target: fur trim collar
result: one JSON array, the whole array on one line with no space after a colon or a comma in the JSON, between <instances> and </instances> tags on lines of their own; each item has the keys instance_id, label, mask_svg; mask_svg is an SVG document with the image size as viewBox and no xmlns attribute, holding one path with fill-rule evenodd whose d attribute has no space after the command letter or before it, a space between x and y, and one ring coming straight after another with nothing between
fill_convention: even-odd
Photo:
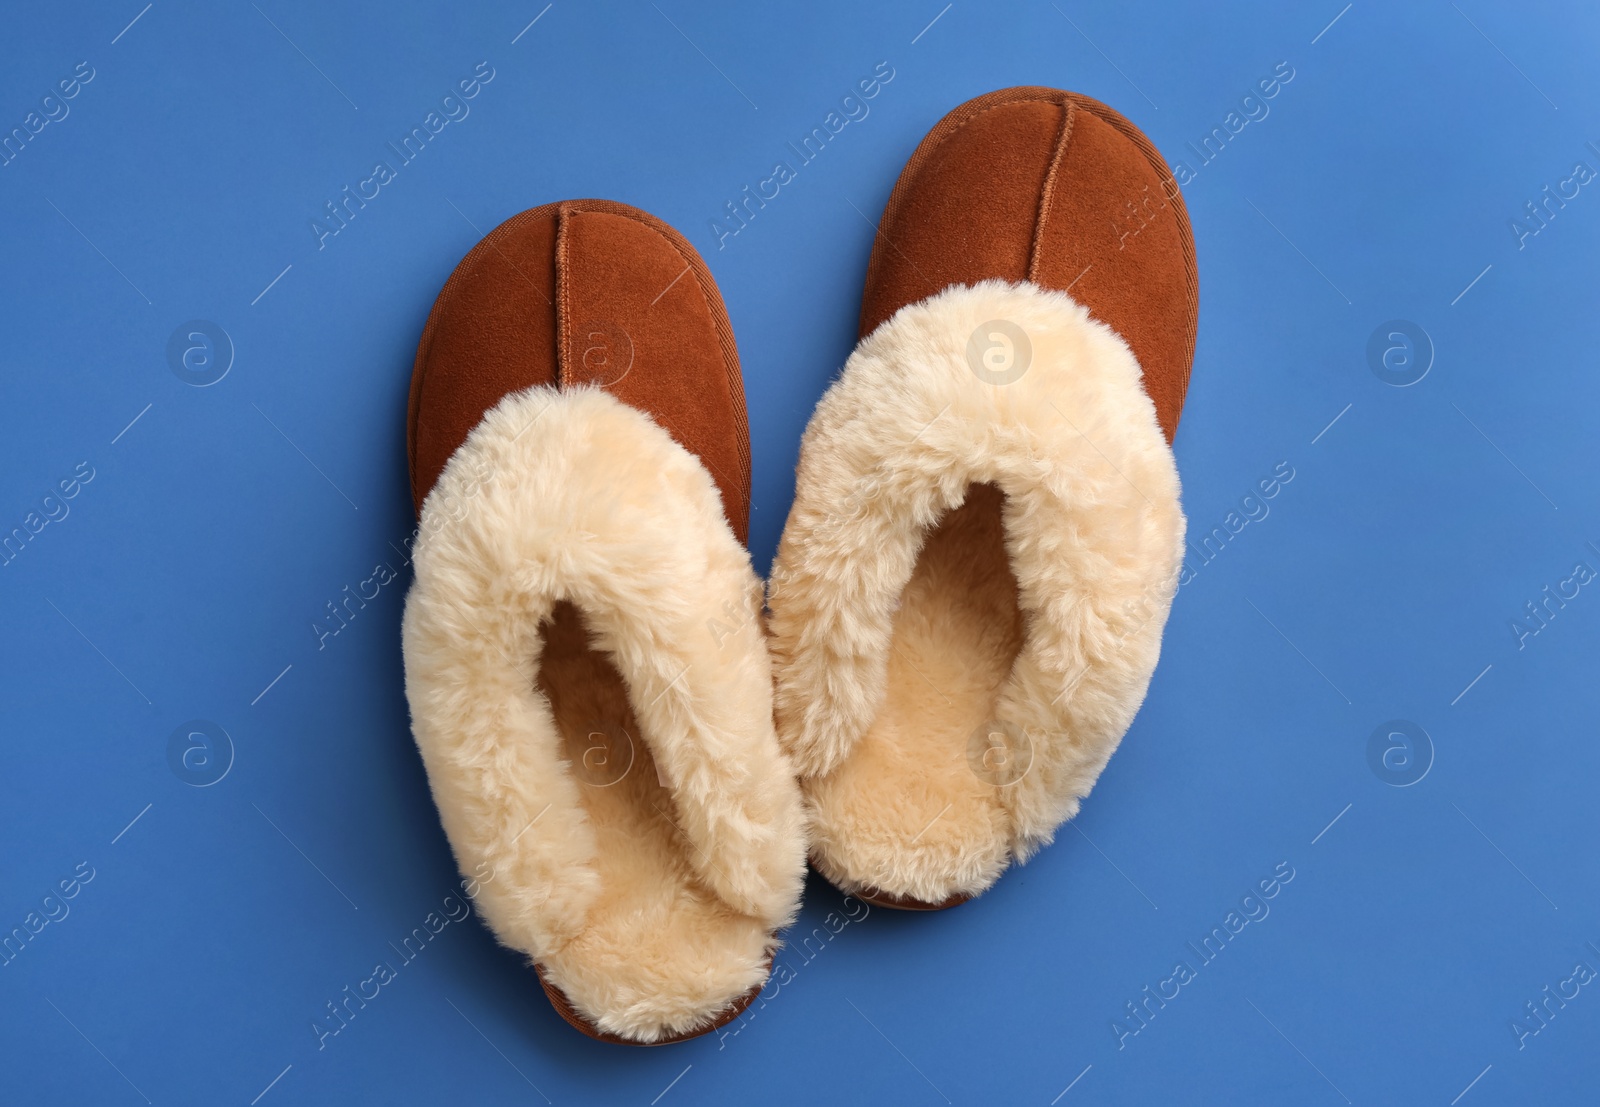
<instances>
[{"instance_id":1,"label":"fur trim collar","mask_svg":"<svg viewBox=\"0 0 1600 1107\"><path fill-rule=\"evenodd\" d=\"M480 883L477 901L499 940L539 961L552 981L605 1030L647 1040L684 1028L764 980L772 933L795 917L804 874L804 831L800 795L772 727L770 669L760 623L760 585L724 517L717 488L701 463L645 415L601 391L536 389L510 394L491 410L451 459L423 508L403 626L406 679L415 737L458 865ZM549 621L563 602L580 612L591 650L602 652L626 689L650 779L633 783L660 814L658 845L627 841L633 831L603 824L580 761L539 683ZM739 935L716 949L718 927Z\"/></svg>"},{"instance_id":2,"label":"fur trim collar","mask_svg":"<svg viewBox=\"0 0 1600 1107\"><path fill-rule=\"evenodd\" d=\"M1024 736L1030 762L1020 779L993 786L999 854L927 860L928 843L887 846L871 862L878 888L938 900L953 891L977 892L998 876L1009 854L1024 861L1076 812L1140 707L1158 657L1161 634L1175 590L1185 528L1177 469L1127 344L1066 295L1025 283L958 286L902 310L863 340L819 405L803 437L795 497L772 574L770 601L779 738L804 775L814 806L823 780L841 770L869 729L917 726L888 717L895 709L887 674L902 597L933 526L968 499L970 486L991 483L1004 493L1004 540L1021 614L1021 648L977 717ZM823 805L816 809L819 867L848 887L868 884L859 855L850 861L853 817ZM925 747L930 758L967 743L965 731ZM888 780L860 794L886 804L901 781ZM1007 341L1013 360L984 358ZM910 694L925 701L934 695L924 686Z\"/></svg>"}]
</instances>

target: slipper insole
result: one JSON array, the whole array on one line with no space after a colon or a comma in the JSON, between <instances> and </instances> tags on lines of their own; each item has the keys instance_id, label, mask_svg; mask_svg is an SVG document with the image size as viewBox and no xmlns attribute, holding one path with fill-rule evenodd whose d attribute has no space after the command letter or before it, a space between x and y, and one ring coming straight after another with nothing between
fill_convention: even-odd
<instances>
[{"instance_id":1,"label":"slipper insole","mask_svg":"<svg viewBox=\"0 0 1600 1107\"><path fill-rule=\"evenodd\" d=\"M582 933L560 952L564 970L589 978L599 994L661 991L686 974L704 980L763 959L767 935L759 923L728 906L701 882L689 860L693 846L677 827L672 795L658 780L656 767L629 702L627 687L608 654L595 647L580 610L562 601L541 628L545 643L536 685L549 702L565 744L564 755L579 786L580 801L596 839L595 869L601 890Z\"/></svg>"},{"instance_id":2,"label":"slipper insole","mask_svg":"<svg viewBox=\"0 0 1600 1107\"><path fill-rule=\"evenodd\" d=\"M846 759L811 790L819 811L818 830L824 852L845 865L847 879L900 894L908 866L920 872L971 875L1005 862L1010 824L994 776L975 753L974 735L985 736L998 694L1025 639L1017 585L1004 544L1003 495L993 484L972 484L962 505L948 512L929 532L894 619L885 700L875 720Z\"/></svg>"}]
</instances>

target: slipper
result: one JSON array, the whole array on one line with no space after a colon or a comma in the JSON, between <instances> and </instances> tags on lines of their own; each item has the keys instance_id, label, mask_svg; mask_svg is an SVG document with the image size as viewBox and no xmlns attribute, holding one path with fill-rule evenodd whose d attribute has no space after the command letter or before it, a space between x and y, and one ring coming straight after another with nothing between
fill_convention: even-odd
<instances>
[{"instance_id":1,"label":"slipper","mask_svg":"<svg viewBox=\"0 0 1600 1107\"><path fill-rule=\"evenodd\" d=\"M761 621L762 590L743 545L749 512L749 446L739 365L723 303L704 262L680 234L648 214L615 202L582 200L531 209L498 226L457 266L434 305L420 342L410 389L408 455L420 521L403 624L406 685L415 737L453 854L495 936L530 959L556 1010L578 1030L606 1041L656 1045L705 1033L738 1015L766 983L779 930L796 917L805 869L803 807L793 772L773 733L770 666Z\"/></svg>"},{"instance_id":2,"label":"slipper","mask_svg":"<svg viewBox=\"0 0 1600 1107\"><path fill-rule=\"evenodd\" d=\"M868 266L859 345L813 415L803 439L795 495L768 587L779 738L801 772L812 828L811 864L840 889L883 906L927 910L958 904L990 887L1011 862L1028 860L1080 806L1144 700L1177 581L1185 527L1171 442L1186 391L1198 317L1196 268L1187 214L1170 171L1151 143L1124 117L1088 97L1046 88L1009 88L958 106L921 142L892 192Z\"/></svg>"}]
</instances>

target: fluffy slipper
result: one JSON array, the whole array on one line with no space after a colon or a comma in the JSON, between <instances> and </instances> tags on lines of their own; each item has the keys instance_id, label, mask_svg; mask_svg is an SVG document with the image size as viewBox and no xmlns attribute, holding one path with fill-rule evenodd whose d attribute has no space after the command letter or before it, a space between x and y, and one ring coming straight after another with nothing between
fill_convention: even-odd
<instances>
[{"instance_id":1,"label":"fluffy slipper","mask_svg":"<svg viewBox=\"0 0 1600 1107\"><path fill-rule=\"evenodd\" d=\"M445 830L482 914L501 942L529 956L556 1009L580 1031L606 1040L655 1045L701 1034L739 1014L767 980L777 931L795 917L806 863L801 797L772 727L770 664L760 623L761 589L743 545L750 477L742 382L722 301L702 261L680 234L643 212L601 200L534 208L499 226L460 263L433 308L419 347L412 383L408 445L420 523L403 625L407 693L415 736Z\"/></svg>"},{"instance_id":2,"label":"fluffy slipper","mask_svg":"<svg viewBox=\"0 0 1600 1107\"><path fill-rule=\"evenodd\" d=\"M1112 109L1085 97L1046 88L1015 88L983 96L954 110L921 143L893 190L868 267L859 346L820 403L803 438L795 498L773 570L769 596L779 738L796 763L812 814L812 864L839 888L886 906L925 910L954 905L990 887L1012 860L1025 861L1076 811L1139 710L1153 671L1180 564L1185 524L1170 441L1187 387L1197 316L1196 272L1187 215L1168 168L1146 138Z\"/></svg>"}]
</instances>

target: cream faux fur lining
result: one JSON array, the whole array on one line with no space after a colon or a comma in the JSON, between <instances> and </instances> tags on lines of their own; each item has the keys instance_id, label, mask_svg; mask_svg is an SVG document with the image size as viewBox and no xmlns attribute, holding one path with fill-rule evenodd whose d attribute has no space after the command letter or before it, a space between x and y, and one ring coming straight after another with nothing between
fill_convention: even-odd
<instances>
[{"instance_id":1,"label":"cream faux fur lining","mask_svg":"<svg viewBox=\"0 0 1600 1107\"><path fill-rule=\"evenodd\" d=\"M987 888L1012 859L1027 860L1079 806L1130 724L1147 691L1176 582L1185 530L1176 465L1142 386L1140 367L1124 342L1068 296L1025 283L990 282L953 288L903 309L863 340L820 403L803 437L794 502L774 565L769 596L779 739L803 774L813 827L813 861L847 891L868 887L933 902ZM1024 361L984 360L1005 341ZM1001 737L999 766L989 766L986 733Z\"/></svg>"},{"instance_id":2,"label":"cream faux fur lining","mask_svg":"<svg viewBox=\"0 0 1600 1107\"><path fill-rule=\"evenodd\" d=\"M643 414L600 391L539 389L510 394L489 412L453 456L424 504L403 625L406 680L415 738L456 860L478 885L477 902L499 940L531 957L584 1015L606 1032L647 1042L701 1026L766 977L775 932L796 915L804 871L804 814L791 766L778 747L772 726L770 668L760 623L760 585L725 520L717 488L702 464ZM560 671L541 671L548 641L565 634ZM600 778L590 772L589 755L603 745Z\"/></svg>"}]
</instances>

